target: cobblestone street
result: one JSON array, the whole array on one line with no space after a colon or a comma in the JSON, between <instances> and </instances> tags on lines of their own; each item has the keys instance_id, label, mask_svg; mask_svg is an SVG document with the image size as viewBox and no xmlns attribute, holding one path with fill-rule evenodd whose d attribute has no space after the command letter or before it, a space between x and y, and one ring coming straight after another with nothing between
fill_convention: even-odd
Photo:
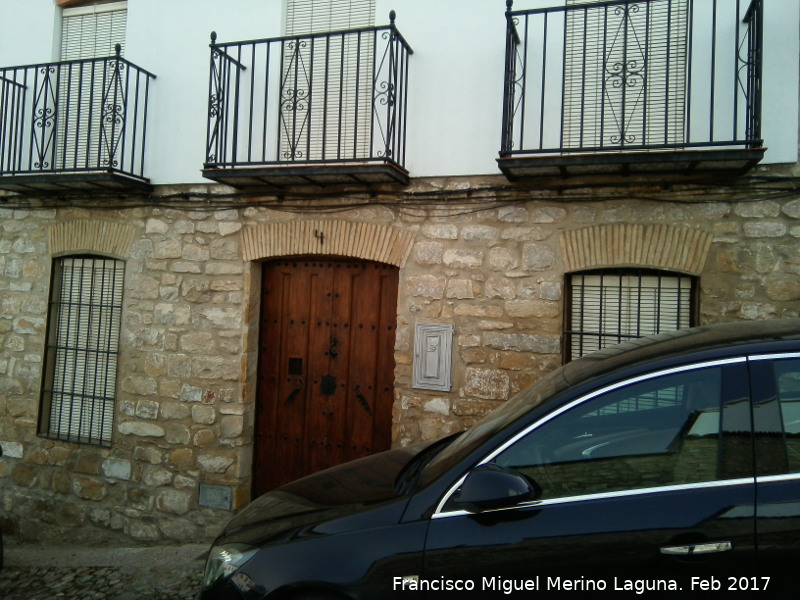
<instances>
[{"instance_id":1,"label":"cobblestone street","mask_svg":"<svg viewBox=\"0 0 800 600\"><path fill-rule=\"evenodd\" d=\"M68 548L6 547L5 567L0 572L0 600L193 600L199 592L207 547L198 545L177 547L137 548L100 548L94 549Z\"/></svg>"}]
</instances>

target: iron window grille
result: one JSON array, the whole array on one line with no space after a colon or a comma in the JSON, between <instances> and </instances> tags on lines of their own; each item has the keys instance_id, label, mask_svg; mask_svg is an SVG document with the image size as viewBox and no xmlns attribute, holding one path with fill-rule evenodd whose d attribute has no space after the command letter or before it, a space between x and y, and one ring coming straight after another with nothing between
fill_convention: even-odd
<instances>
[{"instance_id":1,"label":"iron window grille","mask_svg":"<svg viewBox=\"0 0 800 600\"><path fill-rule=\"evenodd\" d=\"M662 271L627 269L617 270L595 270L567 275L567 311L565 333L565 362L614 344L640 337L696 325L696 279L690 276Z\"/></svg>"},{"instance_id":2,"label":"iron window grille","mask_svg":"<svg viewBox=\"0 0 800 600\"><path fill-rule=\"evenodd\" d=\"M120 329L125 265L123 261L97 256L76 256L56 259L54 263L49 316L49 328L46 352L39 430L42 436L73 442L105 446L111 446L118 361L119 333Z\"/></svg>"}]
</instances>

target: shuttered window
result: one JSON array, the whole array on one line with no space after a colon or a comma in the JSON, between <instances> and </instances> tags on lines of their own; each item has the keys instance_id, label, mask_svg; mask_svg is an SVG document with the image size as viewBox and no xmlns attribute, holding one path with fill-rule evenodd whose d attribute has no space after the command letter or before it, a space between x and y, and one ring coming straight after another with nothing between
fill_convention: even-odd
<instances>
[{"instance_id":1,"label":"shuttered window","mask_svg":"<svg viewBox=\"0 0 800 600\"><path fill-rule=\"evenodd\" d=\"M55 261L49 317L49 332L42 400L40 431L45 436L75 442L109 446L111 441L118 361L118 351L124 279L124 262L99 256L62 257Z\"/></svg>"},{"instance_id":2,"label":"shuttered window","mask_svg":"<svg viewBox=\"0 0 800 600\"><path fill-rule=\"evenodd\" d=\"M372 75L375 41L371 31L357 35L351 34L309 39L300 37L287 43L284 49L281 113L280 160L337 160L370 155L370 133L373 86ZM374 26L375 0L287 0L286 36L301 36Z\"/></svg>"},{"instance_id":3,"label":"shuttered window","mask_svg":"<svg viewBox=\"0 0 800 600\"><path fill-rule=\"evenodd\" d=\"M585 5L586 9L568 10L566 19L563 148L610 148L631 145L681 144L684 140L687 62L688 0L660 0L596 6L598 0L567 0L567 6Z\"/></svg>"},{"instance_id":4,"label":"shuttered window","mask_svg":"<svg viewBox=\"0 0 800 600\"><path fill-rule=\"evenodd\" d=\"M116 63L112 62L85 62L66 65L59 82L58 144L56 148L56 169L86 169L106 167L111 154L110 141L103 134L102 123L105 111L114 110L109 99L114 97L116 83L114 68ZM62 16L61 61L85 61L89 59L115 56L115 45L119 44L124 55L127 14L127 2L113 2L63 10Z\"/></svg>"},{"instance_id":5,"label":"shuttered window","mask_svg":"<svg viewBox=\"0 0 800 600\"><path fill-rule=\"evenodd\" d=\"M567 280L568 304L567 329L565 333L566 359L571 360L613 344L639 337L692 326L696 324L694 307L695 279L689 276L656 271L623 270L619 271L594 271L569 275Z\"/></svg>"},{"instance_id":6,"label":"shuttered window","mask_svg":"<svg viewBox=\"0 0 800 600\"><path fill-rule=\"evenodd\" d=\"M62 19L61 60L69 60L86 59L115 55L115 44L120 44L124 48L127 14L127 2L117 2L108 4L101 4L63 10Z\"/></svg>"},{"instance_id":7,"label":"shuttered window","mask_svg":"<svg viewBox=\"0 0 800 600\"><path fill-rule=\"evenodd\" d=\"M299 35L313 33L321 33L354 28L368 27L374 25L375 0L288 0L286 31L287 35Z\"/></svg>"}]
</instances>

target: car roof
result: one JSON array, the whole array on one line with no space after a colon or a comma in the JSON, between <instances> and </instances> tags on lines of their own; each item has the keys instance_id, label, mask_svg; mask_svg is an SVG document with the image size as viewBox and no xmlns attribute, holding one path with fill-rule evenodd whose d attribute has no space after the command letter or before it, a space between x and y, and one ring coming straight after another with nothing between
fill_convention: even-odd
<instances>
[{"instance_id":1,"label":"car roof","mask_svg":"<svg viewBox=\"0 0 800 600\"><path fill-rule=\"evenodd\" d=\"M677 330L635 339L588 354L565 365L562 373L565 380L570 384L578 383L602 374L609 374L621 368L649 364L657 360L674 359L707 351L719 351L721 356L741 352L742 347L748 346L748 351L766 351L769 345L778 342L800 341L800 318L782 318L757 321L719 323Z\"/></svg>"}]
</instances>

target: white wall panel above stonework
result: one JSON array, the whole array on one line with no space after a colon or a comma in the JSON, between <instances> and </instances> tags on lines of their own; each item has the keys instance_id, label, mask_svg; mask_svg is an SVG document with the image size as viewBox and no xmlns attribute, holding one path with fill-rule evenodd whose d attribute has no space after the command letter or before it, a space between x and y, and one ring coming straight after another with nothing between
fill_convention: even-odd
<instances>
[{"instance_id":1,"label":"white wall panel above stonework","mask_svg":"<svg viewBox=\"0 0 800 600\"><path fill-rule=\"evenodd\" d=\"M412 177L499 174L495 160L500 149L505 39L505 3L501 0L376 0L375 25L388 25L390 9L396 11L396 25L415 52L409 59L409 72L406 165ZM157 75L150 89L144 174L155 184L209 183L201 176L206 141L211 31L217 31L219 43L281 36L285 21L284 1L227 0L223 9L217 0L139 0L129 3L125 58ZM797 161L800 64L800 3L786 0L764 0L763 99L762 131L767 149L763 163L792 163ZM52 0L0 1L0 21L3 25L3 42L0 46L0 68L56 60L61 12ZM516 0L514 10L564 5L556 0Z\"/></svg>"}]
</instances>

